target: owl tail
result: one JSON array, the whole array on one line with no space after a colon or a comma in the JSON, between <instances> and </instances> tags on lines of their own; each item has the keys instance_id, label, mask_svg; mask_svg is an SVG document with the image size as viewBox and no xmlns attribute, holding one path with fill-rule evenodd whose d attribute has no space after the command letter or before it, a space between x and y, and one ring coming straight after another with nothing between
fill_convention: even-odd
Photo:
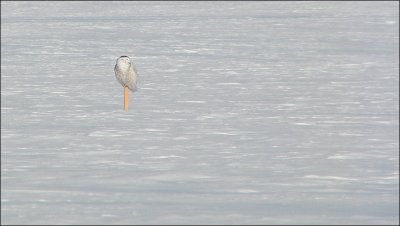
<instances>
[{"instance_id":1,"label":"owl tail","mask_svg":"<svg viewBox=\"0 0 400 226\"><path fill-rule=\"evenodd\" d=\"M124 86L124 110L127 111L128 111L128 102L129 102L128 100L129 90L127 86Z\"/></svg>"}]
</instances>

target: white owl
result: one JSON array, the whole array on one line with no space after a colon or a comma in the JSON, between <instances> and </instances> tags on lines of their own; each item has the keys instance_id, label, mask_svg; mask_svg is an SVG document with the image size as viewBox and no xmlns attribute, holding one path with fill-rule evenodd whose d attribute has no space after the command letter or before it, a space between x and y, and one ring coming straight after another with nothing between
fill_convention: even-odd
<instances>
[{"instance_id":1,"label":"white owl","mask_svg":"<svg viewBox=\"0 0 400 226\"><path fill-rule=\"evenodd\" d=\"M125 111L127 111L128 105L128 88L133 92L137 91L137 83L138 77L137 72L131 60L128 56L122 56L117 59L116 64L114 69L115 73L115 75L120 84L124 87L124 107Z\"/></svg>"}]
</instances>

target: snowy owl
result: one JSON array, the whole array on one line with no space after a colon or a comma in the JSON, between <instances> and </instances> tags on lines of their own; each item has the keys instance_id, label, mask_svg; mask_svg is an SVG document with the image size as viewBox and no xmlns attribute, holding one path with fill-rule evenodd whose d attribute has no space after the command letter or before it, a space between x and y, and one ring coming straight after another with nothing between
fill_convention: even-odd
<instances>
[{"instance_id":1,"label":"snowy owl","mask_svg":"<svg viewBox=\"0 0 400 226\"><path fill-rule=\"evenodd\" d=\"M120 84L124 87L124 110L127 111L128 107L128 89L132 91L133 92L137 91L137 72L131 60L128 56L122 56L117 59L116 64L114 69L115 73L115 75Z\"/></svg>"}]
</instances>

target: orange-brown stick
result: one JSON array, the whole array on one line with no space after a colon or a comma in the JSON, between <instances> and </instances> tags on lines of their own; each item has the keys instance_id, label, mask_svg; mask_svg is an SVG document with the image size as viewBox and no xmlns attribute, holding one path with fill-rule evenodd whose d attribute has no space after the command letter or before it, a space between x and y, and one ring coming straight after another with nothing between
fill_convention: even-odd
<instances>
[{"instance_id":1,"label":"orange-brown stick","mask_svg":"<svg viewBox=\"0 0 400 226\"><path fill-rule=\"evenodd\" d=\"M125 86L124 89L124 110L127 111L128 109L128 99L129 91L127 86Z\"/></svg>"}]
</instances>

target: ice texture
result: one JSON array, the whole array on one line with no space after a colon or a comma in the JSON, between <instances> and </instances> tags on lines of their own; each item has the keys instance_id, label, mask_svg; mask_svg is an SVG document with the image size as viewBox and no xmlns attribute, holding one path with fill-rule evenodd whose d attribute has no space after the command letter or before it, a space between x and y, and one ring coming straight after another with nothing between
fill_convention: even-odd
<instances>
[{"instance_id":1,"label":"ice texture","mask_svg":"<svg viewBox=\"0 0 400 226\"><path fill-rule=\"evenodd\" d=\"M5 2L1 1L1 224L398 224L399 218L399 2L302 2L161 2ZM115 78L113 69L117 58L122 55L131 56L140 76L138 92L130 93L129 112L123 111L123 89Z\"/></svg>"}]
</instances>

